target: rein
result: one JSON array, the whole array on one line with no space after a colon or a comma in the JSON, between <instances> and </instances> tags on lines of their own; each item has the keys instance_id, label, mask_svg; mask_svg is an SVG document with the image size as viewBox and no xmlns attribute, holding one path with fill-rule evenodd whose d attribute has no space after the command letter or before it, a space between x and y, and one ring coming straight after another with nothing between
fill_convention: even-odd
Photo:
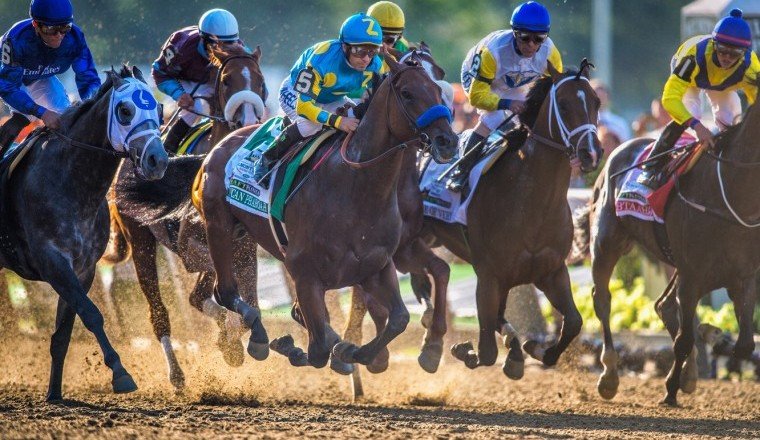
<instances>
[{"instance_id":1,"label":"rein","mask_svg":"<svg viewBox=\"0 0 760 440\"><path fill-rule=\"evenodd\" d=\"M396 75L390 74L388 78L391 93L395 96L398 106L417 137L411 140L400 143L373 158L363 161L353 161L347 157L347 151L350 139L353 137L353 132L346 136L341 146L340 151L341 158L346 164L355 169L360 169L369 167L383 160L398 151L406 149L409 145L419 142L422 146L423 155L430 147L430 140L427 134L421 131L421 128L425 128L441 117L445 117L451 121L451 115L449 111L445 106L439 105L435 105L429 108L415 120L408 112L402 101L396 88L394 82L403 73L420 66L410 66L400 70ZM391 131L386 119L386 128ZM386 108L390 105L386 97Z\"/></svg>"},{"instance_id":2,"label":"rein","mask_svg":"<svg viewBox=\"0 0 760 440\"><path fill-rule=\"evenodd\" d=\"M129 158L130 154L126 151L118 151L111 149L106 149L90 144L78 141L68 136L57 130L48 129L47 132L59 138L72 146L82 149L96 152L119 158Z\"/></svg>"}]
</instances>

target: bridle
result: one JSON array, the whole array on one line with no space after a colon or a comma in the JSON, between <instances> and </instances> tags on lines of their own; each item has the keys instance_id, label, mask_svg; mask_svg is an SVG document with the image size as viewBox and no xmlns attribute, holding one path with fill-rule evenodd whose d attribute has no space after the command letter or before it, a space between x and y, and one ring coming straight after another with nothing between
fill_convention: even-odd
<instances>
[{"instance_id":1,"label":"bridle","mask_svg":"<svg viewBox=\"0 0 760 440\"><path fill-rule=\"evenodd\" d=\"M452 117L450 111L445 105L439 104L433 105L415 119L409 113L403 103L395 83L405 72L419 69L425 71L422 67L418 65L403 67L395 73L391 72L386 79L389 83L390 91L395 98L397 105L401 110L407 123L411 126L416 137L410 140L398 144L375 157L364 161L353 161L347 157L347 148L351 135L347 136L344 140L340 150L341 156L344 162L353 168L365 168L381 161L397 151L406 149L410 145L419 143L421 146L420 150L425 153L431 148L429 136L421 130L441 118L447 118L450 124ZM387 114L390 114L390 97L386 97L386 104ZM392 133L388 119L386 119L386 130Z\"/></svg>"}]
</instances>

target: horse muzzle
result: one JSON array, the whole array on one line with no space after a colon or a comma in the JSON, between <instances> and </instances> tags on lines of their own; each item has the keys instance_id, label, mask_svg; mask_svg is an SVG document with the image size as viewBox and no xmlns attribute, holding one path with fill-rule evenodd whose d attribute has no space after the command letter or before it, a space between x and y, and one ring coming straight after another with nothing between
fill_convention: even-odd
<instances>
[{"instance_id":1,"label":"horse muzzle","mask_svg":"<svg viewBox=\"0 0 760 440\"><path fill-rule=\"evenodd\" d=\"M597 169L601 160L603 153L598 137L594 135L590 141L584 143L578 147L577 156L580 162L580 168L582 172L587 173L594 171Z\"/></svg>"},{"instance_id":2,"label":"horse muzzle","mask_svg":"<svg viewBox=\"0 0 760 440\"><path fill-rule=\"evenodd\" d=\"M160 138L152 137L148 143L140 146L132 146L131 144L129 149L131 158L136 167L139 176L147 180L158 180L163 177L168 165L168 155L164 148Z\"/></svg>"},{"instance_id":3,"label":"horse muzzle","mask_svg":"<svg viewBox=\"0 0 760 440\"><path fill-rule=\"evenodd\" d=\"M431 156L436 162L442 164L450 162L456 153L458 146L458 137L451 130L449 133L443 132L432 135L430 141Z\"/></svg>"}]
</instances>

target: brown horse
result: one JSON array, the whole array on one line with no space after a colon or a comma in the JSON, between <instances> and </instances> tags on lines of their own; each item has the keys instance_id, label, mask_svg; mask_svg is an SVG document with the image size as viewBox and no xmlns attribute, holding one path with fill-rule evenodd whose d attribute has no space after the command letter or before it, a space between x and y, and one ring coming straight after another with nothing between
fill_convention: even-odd
<instances>
[{"instance_id":1,"label":"brown horse","mask_svg":"<svg viewBox=\"0 0 760 440\"><path fill-rule=\"evenodd\" d=\"M551 76L539 79L531 88L526 103L526 111L519 116L524 127L510 133L505 141L510 148L481 179L469 206L467 227L426 218L426 229L430 241L437 245L443 245L459 257L472 264L477 275L476 297L480 331L478 351L474 351L470 341L452 346L452 354L471 368L494 365L498 353L494 333L500 332L509 351L503 370L508 377L518 380L523 374L523 355L514 330L504 318L507 294L512 287L533 282L544 292L551 303L564 317L561 335L556 345L543 349L536 341L527 341L524 346L527 352L548 366L554 365L560 355L581 329L582 319L574 303L565 259L572 244L572 221L567 197L571 168L568 156L577 156L583 171L596 169L601 151L596 129L599 101L587 80L588 63L584 60L580 72L559 73L550 65ZM412 284L415 289L424 288L426 280L412 274ZM518 148L517 154L509 153Z\"/></svg>"},{"instance_id":2,"label":"brown horse","mask_svg":"<svg viewBox=\"0 0 760 440\"><path fill-rule=\"evenodd\" d=\"M409 316L401 299L392 257L399 242L402 222L398 206L397 187L404 155L415 155L410 145L430 146L433 157L440 161L448 161L453 155L457 140L445 117L429 117L442 107L441 91L420 66L402 65L386 57L391 73L378 87L363 119L353 136L345 140L339 149L333 148L292 198L285 210L285 223L289 237L287 252L284 256L274 241L268 221L227 204L224 170L231 153L240 147L246 136L234 133L214 148L205 161L196 190L205 223L211 256L217 274L214 295L218 303L241 314L252 331L247 351L257 359L268 355L268 339L258 311L241 300L233 274L230 250L233 230L236 223L241 223L251 236L270 253L283 261L296 284L299 320L306 326L309 336L308 356L293 346L289 356L293 365L324 367L334 345L334 355L343 362L368 364L388 343L405 329ZM383 332L363 347L340 342L328 326L324 298L324 291L358 284L389 311L388 323Z\"/></svg>"},{"instance_id":3,"label":"brown horse","mask_svg":"<svg viewBox=\"0 0 760 440\"><path fill-rule=\"evenodd\" d=\"M198 280L190 296L190 302L193 307L215 319L220 327L218 344L228 365L239 366L243 361L243 349L233 321L226 326L226 311L211 300L213 268L205 245L205 232L197 212L192 206L189 196L193 178L200 167L202 157L171 159L165 178L158 182L145 182L134 178L131 165L122 166L110 194L112 252L104 256L105 261L114 264L127 260L131 252L140 286L148 302L152 327L165 352L168 366L170 382L177 388L184 387L184 375L174 353L171 342L171 328L168 313L160 295L156 259L157 244L161 244L179 255L189 272L199 272ZM209 100L213 104L212 115L225 114L214 119L210 142L217 142L235 127L259 122L264 110L260 105L266 90L259 64L262 51L257 47L251 55L241 47L227 52L211 51L211 64L214 68L216 96ZM255 243L243 236L236 244L237 275L243 283L247 301L256 302L256 272ZM189 232L181 235L188 240L179 242L179 229ZM195 151L206 152L203 146Z\"/></svg>"},{"instance_id":4,"label":"brown horse","mask_svg":"<svg viewBox=\"0 0 760 440\"><path fill-rule=\"evenodd\" d=\"M630 250L633 242L639 243L662 261L669 262L677 268L678 282L674 286L677 302L667 292L657 301L657 309L674 338L675 360L666 380L667 395L661 403L676 406L679 387L688 393L696 388L696 372L692 350L694 343L694 317L698 301L709 292L720 287L726 287L735 306L740 332L734 352L738 358L749 358L754 347L752 321L756 298L756 273L760 265L760 230L756 229L760 211L760 197L755 190L758 181L757 168L760 164L760 106L754 105L748 109L744 121L721 134L716 143L718 154L707 151L690 172L678 179L674 195L668 203L664 226L669 243L670 258L657 241L652 223L628 217L617 218L615 208L615 195L621 188L623 177L614 175L633 164L636 158L651 140L638 138L627 142L614 151L596 182L590 213L590 238L578 233L576 241L580 248L591 246L594 289L594 307L604 329L604 347L602 359L605 369L599 380L598 390L602 397L609 399L615 396L618 387L617 358L609 325L610 305L609 278L618 259Z\"/></svg>"}]
</instances>

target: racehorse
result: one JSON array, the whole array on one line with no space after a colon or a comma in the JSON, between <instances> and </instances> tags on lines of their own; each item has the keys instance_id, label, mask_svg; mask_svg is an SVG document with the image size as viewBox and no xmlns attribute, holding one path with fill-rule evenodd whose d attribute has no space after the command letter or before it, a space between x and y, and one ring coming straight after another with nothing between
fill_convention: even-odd
<instances>
[{"instance_id":1,"label":"racehorse","mask_svg":"<svg viewBox=\"0 0 760 440\"><path fill-rule=\"evenodd\" d=\"M669 245L658 240L652 223L630 217L616 217L615 196L625 179L618 172L630 167L651 139L638 138L627 142L614 151L596 182L590 210L585 213L591 232L590 237L577 229L576 239L579 249L591 247L595 310L604 329L604 346L602 359L605 369L598 382L598 391L602 397L609 399L615 396L618 387L617 358L609 325L610 305L609 278L618 259L630 250L635 241L663 261L676 266L678 282L674 286L677 300L669 300L668 289L657 302L657 309L674 339L675 360L666 380L667 394L661 403L676 406L678 387L688 393L696 388L696 370L692 350L694 343L694 317L698 301L709 292L725 286L735 306L740 332L734 351L736 358L748 359L754 348L752 319L756 301L756 284L755 275L760 264L760 222L760 198L754 190L758 182L757 169L760 165L760 107L754 104L748 110L743 121L727 130L716 138L716 152L706 151L688 174L676 178L675 194L668 203L663 223Z\"/></svg>"},{"instance_id":2,"label":"racehorse","mask_svg":"<svg viewBox=\"0 0 760 440\"><path fill-rule=\"evenodd\" d=\"M512 286L533 283L544 292L549 301L565 318L557 344L544 349L537 341L528 340L522 348L548 366L554 365L563 351L581 330L582 319L574 303L565 259L570 249L573 237L572 220L567 198L571 167L569 157L577 158L583 172L594 170L601 155L600 143L596 133L599 100L587 80L590 64L584 58L579 72L560 73L549 65L551 75L537 80L529 91L525 111L519 115L523 127L509 133L506 138L507 151L480 180L468 208L468 225L450 224L430 218L425 218L425 227L429 242L444 246L473 266L477 277L476 298L480 331L478 351L474 351L470 342L453 345L452 354L471 368L494 365L498 353L494 335L499 331L510 351L502 369L509 378L518 379L523 375L524 359L516 333L504 317L507 295ZM412 273L412 287L424 290L427 281Z\"/></svg>"},{"instance_id":3,"label":"racehorse","mask_svg":"<svg viewBox=\"0 0 760 440\"><path fill-rule=\"evenodd\" d=\"M192 158L171 158L167 175L159 182L147 182L134 178L132 166L126 162L121 168L111 194L112 234L112 251L103 257L106 262L113 264L125 261L131 253L141 288L148 302L152 327L163 348L168 366L170 382L177 388L184 387L184 375L171 345L171 328L168 313L160 294L156 261L157 243L161 244L179 255L189 272L199 272L198 280L190 296L190 302L193 307L215 319L220 327L218 344L228 365L239 366L243 361L243 348L237 334L236 323L231 321L227 327L225 310L210 300L213 268L205 245L205 234L198 215L190 200L190 191L193 179L203 160L197 156ZM209 102L216 103L212 108L212 114L217 114L224 108L224 118L215 118L209 142L216 142L231 132L233 128L258 123L263 116L263 102L267 90L259 65L261 54L259 47L250 55L244 48L234 48L227 52L211 51L211 62L215 69L215 95ZM239 278L243 281L245 296L248 301L256 302L256 272L255 243L244 237L239 242L236 260ZM193 231L182 236L193 239L179 243L179 229ZM203 146L194 152L208 152L208 146Z\"/></svg>"},{"instance_id":4,"label":"racehorse","mask_svg":"<svg viewBox=\"0 0 760 440\"><path fill-rule=\"evenodd\" d=\"M388 343L405 329L409 317L400 295L392 256L399 242L402 223L398 205L397 189L404 155L415 155L409 145L430 146L433 157L439 161L449 161L456 147L456 138L448 123L448 111L442 104L441 91L419 65L403 65L386 56L390 74L378 87L365 115L353 136L334 140L323 157L311 159L321 162L291 199L284 212L289 242L286 253L281 252L272 235L268 221L229 205L225 199L224 170L231 152L240 147L246 136L233 133L212 150L204 163L195 193L205 222L211 257L216 270L215 299L222 305L241 314L252 331L248 347L249 354L260 359L268 355L268 339L258 311L239 299L230 254L233 227L238 221L258 243L277 258L283 260L296 285L298 305L297 316L309 333L308 355L294 346L288 355L292 364L298 366L310 365L320 368L326 365L331 352L342 362L369 364ZM369 343L361 347L326 336L330 332L324 301L324 291L358 284L389 311L388 326Z\"/></svg>"},{"instance_id":5,"label":"racehorse","mask_svg":"<svg viewBox=\"0 0 760 440\"><path fill-rule=\"evenodd\" d=\"M106 80L95 97L67 110L62 117L62 129L57 131L45 130L27 140L32 144L22 161L2 186L2 251L0 266L14 271L25 279L46 281L59 295L55 331L51 338L50 350L52 362L47 401L62 400L62 380L64 360L67 352L75 317L79 316L86 328L94 334L104 355L105 364L113 371L113 392L120 393L135 391L137 387L103 329L103 316L87 295L95 274L96 263L104 251L108 239L109 215L105 196L123 156L129 157L135 165L135 172L145 179L156 180L162 177L167 165L167 155L159 138L157 105L138 68L124 66L120 73L108 71Z\"/></svg>"}]
</instances>

